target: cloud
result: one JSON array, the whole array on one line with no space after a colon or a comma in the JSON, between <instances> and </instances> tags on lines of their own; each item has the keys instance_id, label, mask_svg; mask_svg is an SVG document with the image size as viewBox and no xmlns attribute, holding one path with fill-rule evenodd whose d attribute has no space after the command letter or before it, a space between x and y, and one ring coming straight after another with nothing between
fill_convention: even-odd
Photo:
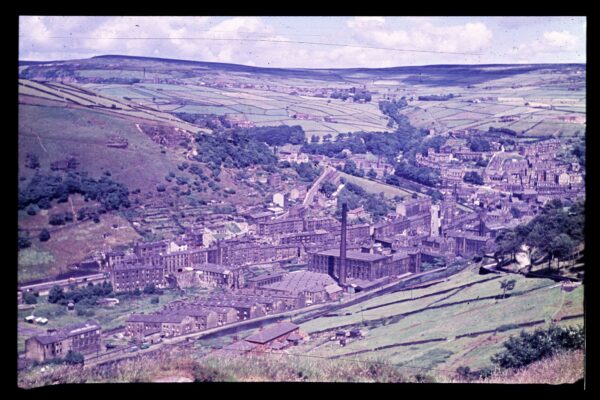
<instances>
[{"instance_id":1,"label":"cloud","mask_svg":"<svg viewBox=\"0 0 600 400\"><path fill-rule=\"evenodd\" d=\"M547 62L551 63L558 62L585 62L586 55L585 44L581 43L578 37L568 31L565 30L561 31L545 31L537 38L525 43L513 46L508 56L514 59L518 62L526 62L526 60L538 60L535 62Z\"/></svg>"},{"instance_id":2,"label":"cloud","mask_svg":"<svg viewBox=\"0 0 600 400\"><path fill-rule=\"evenodd\" d=\"M375 25L369 21L369 30L364 22L358 22L354 20L350 20L347 25L354 30L353 36L357 41L366 45L425 51L452 52L475 52L490 46L492 41L493 33L484 23L479 22L448 26L435 25L427 20L419 21L418 25L409 29L384 29L383 24Z\"/></svg>"},{"instance_id":3,"label":"cloud","mask_svg":"<svg viewBox=\"0 0 600 400\"><path fill-rule=\"evenodd\" d=\"M545 46L557 48L562 48L570 46L576 46L578 42L578 38L567 31L560 31L562 32L554 31L550 32L544 32L543 36L545 42L543 43Z\"/></svg>"},{"instance_id":4,"label":"cloud","mask_svg":"<svg viewBox=\"0 0 600 400\"><path fill-rule=\"evenodd\" d=\"M346 24L349 28L357 30L376 28L382 28L385 24L385 17L355 17L348 20Z\"/></svg>"},{"instance_id":5,"label":"cloud","mask_svg":"<svg viewBox=\"0 0 600 400\"><path fill-rule=\"evenodd\" d=\"M521 62L526 59L541 62L568 62L585 60L585 35L578 29L585 19L565 29L561 26L545 26L540 31L536 27L535 38L526 31L526 23L519 34L507 30L492 31L491 27L498 28L492 20L471 20L437 17L359 17L327 21L325 30L343 34L339 38L326 34L319 38L303 39L291 38L282 33L276 18L246 17L80 17L22 16L20 22L19 58L23 60L51 60L84 58L104 54L117 54L234 63L269 67L312 68L385 67L412 65L496 62ZM351 46L341 47L300 43L294 41L346 43ZM322 33L320 19L307 20L308 25L315 24L312 33ZM416 50L420 52L373 49L368 47ZM481 53L481 56L448 53ZM339 25L332 26L330 21ZM438 54L428 51L443 52Z\"/></svg>"}]
</instances>

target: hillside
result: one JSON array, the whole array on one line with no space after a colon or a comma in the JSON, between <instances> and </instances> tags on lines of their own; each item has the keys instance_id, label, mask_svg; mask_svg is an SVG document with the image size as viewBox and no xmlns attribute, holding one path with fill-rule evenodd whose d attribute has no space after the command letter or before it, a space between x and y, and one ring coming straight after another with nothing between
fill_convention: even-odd
<instances>
[{"instance_id":1,"label":"hillside","mask_svg":"<svg viewBox=\"0 0 600 400\"><path fill-rule=\"evenodd\" d=\"M494 372L491 377L474 381L466 381L458 379L449 380L453 383L481 383L504 384L550 384L554 385L575 383L583 379L585 375L584 371L585 357L584 351L579 350L560 353L546 359L535 362L528 366L516 371L507 370Z\"/></svg>"}]
</instances>

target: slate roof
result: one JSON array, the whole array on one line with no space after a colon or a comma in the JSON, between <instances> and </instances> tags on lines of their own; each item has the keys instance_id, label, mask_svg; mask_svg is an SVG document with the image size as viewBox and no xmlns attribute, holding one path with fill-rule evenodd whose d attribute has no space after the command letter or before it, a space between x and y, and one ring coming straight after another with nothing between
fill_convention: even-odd
<instances>
[{"instance_id":1,"label":"slate roof","mask_svg":"<svg viewBox=\"0 0 600 400\"><path fill-rule=\"evenodd\" d=\"M356 251L347 251L346 258L349 259L363 261L371 262L385 259L389 256L384 255L380 255L360 252ZM332 249L330 250L323 251L316 253L319 255L329 256L340 257L340 249Z\"/></svg>"},{"instance_id":2,"label":"slate roof","mask_svg":"<svg viewBox=\"0 0 600 400\"><path fill-rule=\"evenodd\" d=\"M294 330L299 328L299 326L289 322L281 322L272 326L244 339L249 342L263 344L271 341Z\"/></svg>"},{"instance_id":3,"label":"slate roof","mask_svg":"<svg viewBox=\"0 0 600 400\"><path fill-rule=\"evenodd\" d=\"M53 333L43 335L35 336L35 339L44 345L61 341L71 336L94 330L101 329L100 325L96 322L92 320L88 320L88 321L67 326Z\"/></svg>"}]
</instances>

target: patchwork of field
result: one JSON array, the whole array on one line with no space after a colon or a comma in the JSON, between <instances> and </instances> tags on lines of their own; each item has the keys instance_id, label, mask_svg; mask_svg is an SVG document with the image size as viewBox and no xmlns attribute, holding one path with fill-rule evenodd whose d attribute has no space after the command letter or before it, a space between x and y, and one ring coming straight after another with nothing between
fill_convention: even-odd
<instances>
[{"instance_id":1,"label":"patchwork of field","mask_svg":"<svg viewBox=\"0 0 600 400\"><path fill-rule=\"evenodd\" d=\"M455 129L475 128L486 131L489 127L503 127L515 130L519 135L534 136L572 136L578 131L585 132L585 123L561 123L557 117L585 115L586 90L570 90L569 85L563 81L554 81L540 73L534 72L507 77L477 85L446 87L435 87L417 84L409 88L412 98L406 111L412 123L420 127L435 128L437 132ZM453 93L456 97L443 101L417 101L418 96ZM504 116L509 116L518 120L503 122L499 119Z\"/></svg>"},{"instance_id":2,"label":"patchwork of field","mask_svg":"<svg viewBox=\"0 0 600 400\"><path fill-rule=\"evenodd\" d=\"M146 107L148 105L133 102L132 99L138 96L144 96L143 92L134 91L130 88L121 86L116 88L111 88L111 92L105 95L97 93L85 88L61 83L44 83L21 79L19 81L19 94L45 99L55 100L85 107L96 110L104 110L114 113L154 122L165 123L192 132L203 130L193 125L179 119L170 114L162 112L158 109ZM147 93L148 98L152 98L151 94ZM112 98L111 95L119 98Z\"/></svg>"},{"instance_id":3,"label":"patchwork of field","mask_svg":"<svg viewBox=\"0 0 600 400\"><path fill-rule=\"evenodd\" d=\"M405 369L418 368L451 374L461 365L467 365L473 369L491 366L490 357L503 349L502 344L511 335L517 334L522 329L530 330L548 325L552 318L583 314L583 286L571 292L563 292L560 285L546 279L528 279L518 275L490 280L490 275L482 276L477 274L477 268L468 268L438 284L426 288L383 295L359 304L335 311L338 317L322 317L302 324L300 328L309 332L329 331L321 334L315 333L312 341L297 350L304 353L321 356L373 360L384 360ZM344 327L352 324L366 331L366 339L349 342L344 348L329 339L339 327ZM503 299L499 281L505 278L516 279L516 286L512 294ZM558 322L565 325L583 324L583 317ZM532 327L519 327L515 325L544 320ZM501 328L495 332L481 332ZM457 336L475 333L471 336Z\"/></svg>"},{"instance_id":4,"label":"patchwork of field","mask_svg":"<svg viewBox=\"0 0 600 400\"><path fill-rule=\"evenodd\" d=\"M274 124L299 125L303 127L309 137L313 135L322 136L328 133L335 137L339 132L372 131L389 131L386 118L381 114L376 103L352 103L339 100L304 96L297 96L254 89L241 89L237 88L223 89L211 88L199 85L183 85L149 84L145 83L125 86L86 84L86 88L96 91L103 95L125 98L151 108L172 113L191 113L225 115L239 119L247 119L254 122L258 126L266 126ZM294 114L308 114L310 119L293 119ZM324 121L325 117L329 117L332 121ZM272 116L281 118L268 118Z\"/></svg>"}]
</instances>

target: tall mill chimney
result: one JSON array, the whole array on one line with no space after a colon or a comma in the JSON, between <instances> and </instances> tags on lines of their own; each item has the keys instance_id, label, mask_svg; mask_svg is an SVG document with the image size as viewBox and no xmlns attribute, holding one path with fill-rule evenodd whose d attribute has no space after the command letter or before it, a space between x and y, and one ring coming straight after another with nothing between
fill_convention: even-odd
<instances>
[{"instance_id":1,"label":"tall mill chimney","mask_svg":"<svg viewBox=\"0 0 600 400\"><path fill-rule=\"evenodd\" d=\"M342 212L341 233L340 256L340 263L338 284L343 287L346 283L346 248L347 214L347 204L343 202L342 207Z\"/></svg>"}]
</instances>

